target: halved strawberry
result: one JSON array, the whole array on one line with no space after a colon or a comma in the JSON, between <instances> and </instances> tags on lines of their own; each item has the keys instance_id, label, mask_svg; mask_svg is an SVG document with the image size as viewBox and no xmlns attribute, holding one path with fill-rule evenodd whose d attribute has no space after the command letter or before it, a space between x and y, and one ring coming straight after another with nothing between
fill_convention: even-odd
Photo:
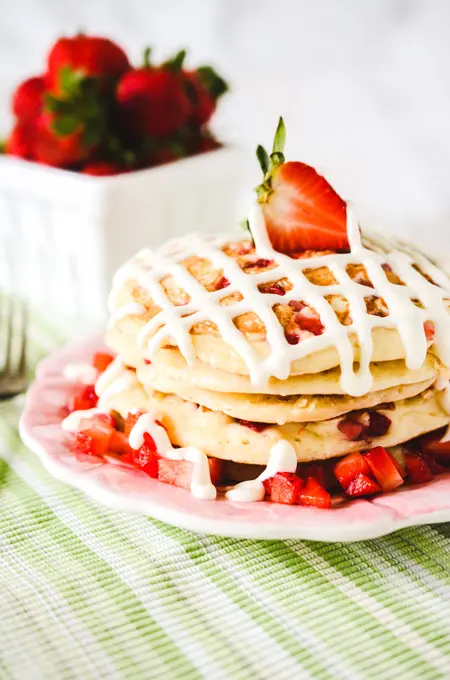
<instances>
[{"instance_id":1,"label":"halved strawberry","mask_svg":"<svg viewBox=\"0 0 450 680\"><path fill-rule=\"evenodd\" d=\"M81 410L87 410L96 407L98 402L98 397L95 392L95 385L85 385L79 393L70 398L68 404L68 408L69 412Z\"/></svg>"},{"instance_id":2,"label":"halved strawberry","mask_svg":"<svg viewBox=\"0 0 450 680\"><path fill-rule=\"evenodd\" d=\"M403 478L399 471L395 462L387 450L383 447L379 446L372 449L367 452L364 457L373 475L384 492L392 491L403 483Z\"/></svg>"},{"instance_id":3,"label":"halved strawberry","mask_svg":"<svg viewBox=\"0 0 450 680\"><path fill-rule=\"evenodd\" d=\"M304 481L294 473L284 472L278 472L271 478L270 491L270 499L272 502L292 505L296 503L300 491L304 485Z\"/></svg>"},{"instance_id":4,"label":"halved strawberry","mask_svg":"<svg viewBox=\"0 0 450 680\"><path fill-rule=\"evenodd\" d=\"M334 467L334 473L339 482L344 489L347 489L348 485L360 474L366 475L366 476L370 475L370 470L367 462L360 452L353 452L338 461Z\"/></svg>"},{"instance_id":5,"label":"halved strawberry","mask_svg":"<svg viewBox=\"0 0 450 680\"><path fill-rule=\"evenodd\" d=\"M258 146L256 153L264 174L263 183L256 189L259 203L261 204L268 234L274 248L280 252L287 253L304 250L320 250L345 251L349 249L346 219L346 204L325 179L316 172L312 167L300 162L285 162L284 156L285 130L283 119L280 118L274 141L272 153L270 157L262 146Z\"/></svg>"},{"instance_id":6,"label":"halved strawberry","mask_svg":"<svg viewBox=\"0 0 450 680\"><path fill-rule=\"evenodd\" d=\"M321 486L317 480L312 477L309 477L306 482L305 486L300 491L297 501L300 505L317 507L326 509L330 507L331 503L331 495Z\"/></svg>"},{"instance_id":7,"label":"halved strawberry","mask_svg":"<svg viewBox=\"0 0 450 680\"><path fill-rule=\"evenodd\" d=\"M191 483L194 464L188 461L184 461L170 460L162 457L158 459L158 479L163 482L186 489L190 489ZM209 458L208 461L210 472L211 481L214 486L221 482L223 470L223 461L217 459Z\"/></svg>"},{"instance_id":8,"label":"halved strawberry","mask_svg":"<svg viewBox=\"0 0 450 680\"><path fill-rule=\"evenodd\" d=\"M381 487L372 479L366 475L362 473L358 473L357 475L350 483L347 487L346 490L347 495L356 497L361 496L365 496L372 495L381 491Z\"/></svg>"},{"instance_id":9,"label":"halved strawberry","mask_svg":"<svg viewBox=\"0 0 450 680\"><path fill-rule=\"evenodd\" d=\"M407 472L407 479L412 484L421 484L432 480L434 476L424 459L420 455L413 453L409 453L405 455L405 461Z\"/></svg>"},{"instance_id":10,"label":"halved strawberry","mask_svg":"<svg viewBox=\"0 0 450 680\"><path fill-rule=\"evenodd\" d=\"M144 415L145 411L136 409L129 412L127 415L124 426L124 433L127 437L130 435L131 431L136 423L142 415Z\"/></svg>"},{"instance_id":11,"label":"halved strawberry","mask_svg":"<svg viewBox=\"0 0 450 680\"><path fill-rule=\"evenodd\" d=\"M104 372L113 360L114 356L108 353L99 352L94 354L92 365L101 373Z\"/></svg>"}]
</instances>

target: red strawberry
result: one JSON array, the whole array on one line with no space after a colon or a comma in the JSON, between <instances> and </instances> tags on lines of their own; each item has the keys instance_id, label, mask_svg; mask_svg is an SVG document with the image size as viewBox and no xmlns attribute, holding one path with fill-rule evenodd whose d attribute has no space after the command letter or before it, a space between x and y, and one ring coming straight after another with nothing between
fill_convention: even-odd
<instances>
[{"instance_id":1,"label":"red strawberry","mask_svg":"<svg viewBox=\"0 0 450 680\"><path fill-rule=\"evenodd\" d=\"M261 204L268 234L274 248L280 252L289 253L302 250L320 250L347 251L349 247L346 224L346 204L322 176L317 173L312 167L300 162L286 162L283 154L285 137L285 128L281 117L274 141L273 151L270 158L264 148L259 145L257 155L264 173L263 183L257 188L258 202Z\"/></svg>"},{"instance_id":2,"label":"red strawberry","mask_svg":"<svg viewBox=\"0 0 450 680\"><path fill-rule=\"evenodd\" d=\"M31 120L23 122L17 122L10 134L6 142L6 153L10 155L17 156L24 159L32 160L34 156L35 123Z\"/></svg>"},{"instance_id":3,"label":"red strawberry","mask_svg":"<svg viewBox=\"0 0 450 680\"><path fill-rule=\"evenodd\" d=\"M90 409L96 407L98 402L98 398L96 394L94 385L85 385L79 393L71 398L68 403L68 407L69 413L74 411Z\"/></svg>"},{"instance_id":4,"label":"red strawberry","mask_svg":"<svg viewBox=\"0 0 450 680\"><path fill-rule=\"evenodd\" d=\"M92 364L100 373L104 372L113 360L114 356L108 353L104 352L98 352L94 354Z\"/></svg>"},{"instance_id":5,"label":"red strawberry","mask_svg":"<svg viewBox=\"0 0 450 680\"><path fill-rule=\"evenodd\" d=\"M270 427L270 424L259 422L248 421L246 420L240 419L236 419L236 422L241 425L246 427L256 432L261 432L267 428Z\"/></svg>"},{"instance_id":6,"label":"red strawberry","mask_svg":"<svg viewBox=\"0 0 450 680\"><path fill-rule=\"evenodd\" d=\"M301 489L304 485L303 480L294 473L284 472L279 472L272 477L270 487L270 499L272 502L292 505L296 503Z\"/></svg>"},{"instance_id":7,"label":"red strawberry","mask_svg":"<svg viewBox=\"0 0 450 680\"><path fill-rule=\"evenodd\" d=\"M138 409L128 412L125 422L124 428L124 432L126 436L128 436L136 423L142 415L146 412Z\"/></svg>"},{"instance_id":8,"label":"red strawberry","mask_svg":"<svg viewBox=\"0 0 450 680\"><path fill-rule=\"evenodd\" d=\"M367 462L360 452L354 452L342 458L335 464L334 473L336 477L345 490L351 482L360 474L367 476L370 476L370 469Z\"/></svg>"},{"instance_id":9,"label":"red strawberry","mask_svg":"<svg viewBox=\"0 0 450 680\"><path fill-rule=\"evenodd\" d=\"M23 81L15 90L12 97L12 109L15 116L21 121L29 120L35 118L41 111L43 104L43 96L45 88L45 81L43 76L35 76Z\"/></svg>"},{"instance_id":10,"label":"red strawberry","mask_svg":"<svg viewBox=\"0 0 450 680\"><path fill-rule=\"evenodd\" d=\"M88 175L95 176L111 176L119 174L127 171L117 164L106 161L97 161L95 162L89 163L81 168L81 172Z\"/></svg>"},{"instance_id":11,"label":"red strawberry","mask_svg":"<svg viewBox=\"0 0 450 680\"><path fill-rule=\"evenodd\" d=\"M369 466L374 477L384 492L391 491L399 486L403 483L403 478L399 471L396 463L393 458L384 447L379 446L368 451L363 457Z\"/></svg>"},{"instance_id":12,"label":"red strawberry","mask_svg":"<svg viewBox=\"0 0 450 680\"><path fill-rule=\"evenodd\" d=\"M380 486L372 479L363 473L358 473L354 479L350 482L346 489L346 493L350 496L363 496L372 495L381 491Z\"/></svg>"},{"instance_id":13,"label":"red strawberry","mask_svg":"<svg viewBox=\"0 0 450 680\"><path fill-rule=\"evenodd\" d=\"M343 433L348 440L353 441L357 441L361 437L364 428L363 425L356 420L351 416L346 416L337 424L337 428Z\"/></svg>"},{"instance_id":14,"label":"red strawberry","mask_svg":"<svg viewBox=\"0 0 450 680\"><path fill-rule=\"evenodd\" d=\"M59 130L58 123L58 117L50 113L46 112L40 114L36 122L36 133L34 143L34 156L37 161L49 165L59 167L70 167L84 161L89 157L95 147L85 143L84 138L85 129L82 124L76 125L74 131L64 134Z\"/></svg>"},{"instance_id":15,"label":"red strawberry","mask_svg":"<svg viewBox=\"0 0 450 680\"><path fill-rule=\"evenodd\" d=\"M306 484L300 491L297 502L301 505L322 508L326 509L330 507L331 503L331 496L320 484L317 480L312 477L308 477Z\"/></svg>"},{"instance_id":16,"label":"red strawberry","mask_svg":"<svg viewBox=\"0 0 450 680\"><path fill-rule=\"evenodd\" d=\"M131 67L125 53L117 44L106 38L90 36L80 34L72 38L61 38L52 47L47 57L48 69L48 85L51 92L56 95L61 95L64 89L61 80L61 70L66 68L77 72L80 76L98 78L104 87L117 79Z\"/></svg>"},{"instance_id":17,"label":"red strawberry","mask_svg":"<svg viewBox=\"0 0 450 680\"><path fill-rule=\"evenodd\" d=\"M116 92L116 97L119 107L119 114L127 126L130 136L138 138L144 135L156 138L163 138L177 131L187 120L189 113L190 106L188 97L182 85L180 70L185 53L181 52L171 61L159 67L152 67L148 62L148 50L145 56L145 63L144 67L128 71L119 81Z\"/></svg>"},{"instance_id":18,"label":"red strawberry","mask_svg":"<svg viewBox=\"0 0 450 680\"><path fill-rule=\"evenodd\" d=\"M408 481L412 484L421 484L432 480L434 476L424 459L420 455L412 453L407 453L405 456L405 461Z\"/></svg>"},{"instance_id":19,"label":"red strawberry","mask_svg":"<svg viewBox=\"0 0 450 680\"><path fill-rule=\"evenodd\" d=\"M200 127L206 124L212 116L216 108L217 101L228 89L228 85L215 71L212 67L207 66L203 66L194 71L185 71L183 75L185 79L185 87L190 100L190 109L188 118L188 122L194 126Z\"/></svg>"}]
</instances>

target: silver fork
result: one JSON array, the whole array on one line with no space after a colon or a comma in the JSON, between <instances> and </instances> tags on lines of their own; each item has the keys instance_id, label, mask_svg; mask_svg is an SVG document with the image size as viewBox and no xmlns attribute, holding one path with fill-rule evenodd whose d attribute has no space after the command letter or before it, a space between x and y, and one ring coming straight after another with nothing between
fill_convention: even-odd
<instances>
[{"instance_id":1,"label":"silver fork","mask_svg":"<svg viewBox=\"0 0 450 680\"><path fill-rule=\"evenodd\" d=\"M27 325L28 321L27 306L24 301L9 295L0 295L0 399L8 399L25 391L27 386Z\"/></svg>"}]
</instances>

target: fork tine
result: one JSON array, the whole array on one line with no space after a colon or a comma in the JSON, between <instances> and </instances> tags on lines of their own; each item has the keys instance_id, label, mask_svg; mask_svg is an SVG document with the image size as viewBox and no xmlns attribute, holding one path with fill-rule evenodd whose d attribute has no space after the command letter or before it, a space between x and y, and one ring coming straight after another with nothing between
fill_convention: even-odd
<instances>
[{"instance_id":1,"label":"fork tine","mask_svg":"<svg viewBox=\"0 0 450 680\"><path fill-rule=\"evenodd\" d=\"M20 334L18 355L19 359L17 372L19 377L24 377L26 372L27 366L27 341L28 309L26 301L21 301L21 313Z\"/></svg>"}]
</instances>

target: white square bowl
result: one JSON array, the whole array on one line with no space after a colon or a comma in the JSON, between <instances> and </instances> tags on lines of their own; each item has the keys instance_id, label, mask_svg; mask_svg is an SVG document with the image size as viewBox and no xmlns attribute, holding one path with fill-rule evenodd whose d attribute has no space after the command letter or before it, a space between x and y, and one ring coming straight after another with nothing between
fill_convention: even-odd
<instances>
[{"instance_id":1,"label":"white square bowl","mask_svg":"<svg viewBox=\"0 0 450 680\"><path fill-rule=\"evenodd\" d=\"M216 231L229 230L240 220L241 190L245 183L248 154L237 147L225 147L218 150L153 168L111 177L94 177L48 167L6 156L0 156L0 235L2 246L0 257L0 288L12 289L27 297L32 303L52 315L59 315L101 325L106 317L106 300L113 274L120 264L144 246L156 246L168 238L192 231Z\"/></svg>"}]
</instances>

